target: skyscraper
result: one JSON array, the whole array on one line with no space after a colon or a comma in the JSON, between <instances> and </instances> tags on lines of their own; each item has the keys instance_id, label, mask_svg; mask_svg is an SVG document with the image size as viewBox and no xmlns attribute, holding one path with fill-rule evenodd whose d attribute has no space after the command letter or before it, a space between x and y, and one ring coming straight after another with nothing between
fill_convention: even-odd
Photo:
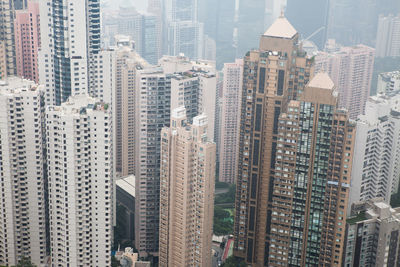
<instances>
[{"instance_id":1,"label":"skyscraper","mask_svg":"<svg viewBox=\"0 0 400 267\"><path fill-rule=\"evenodd\" d=\"M375 50L370 47L361 45L350 47L342 47L339 52L330 53L322 52L317 55L315 59L315 72L326 71L337 86L340 98L339 102L339 106L345 108L349 111L349 115L351 119L356 119L358 115L363 114L365 109L365 104L370 94L371 83L374 63Z\"/></svg>"},{"instance_id":2,"label":"skyscraper","mask_svg":"<svg viewBox=\"0 0 400 267\"><path fill-rule=\"evenodd\" d=\"M163 14L165 27L164 32L164 36L167 41L165 49L167 54L170 55L176 56L182 53L192 59L201 59L203 56L204 30L204 25L198 21L198 0L165 0L163 8L164 6Z\"/></svg>"},{"instance_id":3,"label":"skyscraper","mask_svg":"<svg viewBox=\"0 0 400 267\"><path fill-rule=\"evenodd\" d=\"M352 209L352 213L347 221L346 228L346 244L344 256L343 266L396 266L400 264L399 243L400 221L400 209L391 207L387 203L383 202L379 198L368 201L356 203Z\"/></svg>"},{"instance_id":4,"label":"skyscraper","mask_svg":"<svg viewBox=\"0 0 400 267\"><path fill-rule=\"evenodd\" d=\"M237 187L236 193L234 234L235 238L234 255L244 259L249 263L261 266L268 265L268 239L271 226L271 212L269 208L271 206L273 185L272 172L274 168L277 148L279 115L284 112L290 99L296 99L303 90L313 72L312 61L301 48L299 41L299 35L287 19L281 16L272 25L261 37L259 49L248 52L244 60L243 86L240 115L240 130Z\"/></svg>"},{"instance_id":5,"label":"skyscraper","mask_svg":"<svg viewBox=\"0 0 400 267\"><path fill-rule=\"evenodd\" d=\"M0 265L14 266L24 257L30 258L33 264L40 266L46 263L47 249L46 228L45 171L44 166L45 158L43 141L44 137L43 120L44 122L43 86L39 86L30 81L14 77L11 77L0 82L0 172L2 193L0 197L0 215L1 219L0 226Z\"/></svg>"},{"instance_id":6,"label":"skyscraper","mask_svg":"<svg viewBox=\"0 0 400 267\"><path fill-rule=\"evenodd\" d=\"M220 150L220 158L222 159L219 163L219 182L236 183L238 159L239 147L238 145L240 136L240 112L237 112L241 102L243 75L243 60L238 60L234 63L225 63L223 71L222 106L221 119L221 124Z\"/></svg>"},{"instance_id":7,"label":"skyscraper","mask_svg":"<svg viewBox=\"0 0 400 267\"><path fill-rule=\"evenodd\" d=\"M141 256L152 255L158 255L159 235L159 217L160 211L159 207L160 195L160 150L161 140L160 135L163 127L168 127L170 122L170 102L171 84L170 75L165 74L162 68L156 67L149 67L137 70L136 74L135 107L135 163L138 165L135 167L136 187L135 230L135 244Z\"/></svg>"},{"instance_id":8,"label":"skyscraper","mask_svg":"<svg viewBox=\"0 0 400 267\"><path fill-rule=\"evenodd\" d=\"M171 76L171 111L179 107L184 106L186 109L187 122L192 123L194 117L203 113L207 115L208 121L208 136L211 141L215 141L216 129L216 104L217 92L216 77L215 73L209 72L205 72L201 70L191 70L186 72L176 73Z\"/></svg>"},{"instance_id":9,"label":"skyscraper","mask_svg":"<svg viewBox=\"0 0 400 267\"><path fill-rule=\"evenodd\" d=\"M212 266L211 258L212 231L214 202L214 190L216 155L216 145L209 141L207 127L207 117L203 115L194 117L192 125L188 124L184 107L172 110L171 128L163 128L161 135L161 166L160 189L160 261L159 266Z\"/></svg>"},{"instance_id":10,"label":"skyscraper","mask_svg":"<svg viewBox=\"0 0 400 267\"><path fill-rule=\"evenodd\" d=\"M354 158L356 159L353 164L350 197L350 204L360 201L365 201L379 197L388 204L390 203L391 195L398 192L400 170L400 107L399 103L400 99L400 92L387 93L389 94L373 96L367 101L365 115L358 116L356 132L356 139L354 151Z\"/></svg>"},{"instance_id":11,"label":"skyscraper","mask_svg":"<svg viewBox=\"0 0 400 267\"><path fill-rule=\"evenodd\" d=\"M103 13L103 23L102 23L105 45L105 47L116 45L115 35L125 35L130 37L134 42L136 52L145 59L152 64L157 64L158 59L162 56L161 32L161 20L156 15L138 12L130 3L126 5L121 5L118 11L106 12Z\"/></svg>"},{"instance_id":12,"label":"skyscraper","mask_svg":"<svg viewBox=\"0 0 400 267\"><path fill-rule=\"evenodd\" d=\"M350 185L350 177L352 164L355 133L355 125L349 122L348 116L345 110L337 109L338 94L333 82L326 73L318 73L307 85L298 101L294 100L290 101L285 112L280 115L278 122L276 151L272 152L275 160L272 164L274 171L271 178L271 203L269 233L266 249L268 257L268 266L337 266L341 265L344 246L345 224Z\"/></svg>"},{"instance_id":13,"label":"skyscraper","mask_svg":"<svg viewBox=\"0 0 400 267\"><path fill-rule=\"evenodd\" d=\"M380 15L378 23L377 37L376 48L376 57L396 57L400 56L400 15L396 16L391 15L384 17L386 16Z\"/></svg>"},{"instance_id":14,"label":"skyscraper","mask_svg":"<svg viewBox=\"0 0 400 267\"><path fill-rule=\"evenodd\" d=\"M28 7L24 10L17 10L16 13L14 23L14 28L16 55L16 63L17 75L34 81L39 83L38 56L38 50L40 46L40 26L39 3L32 1L28 1Z\"/></svg>"},{"instance_id":15,"label":"skyscraper","mask_svg":"<svg viewBox=\"0 0 400 267\"><path fill-rule=\"evenodd\" d=\"M51 261L53 266L111 266L111 255L113 216L113 187L114 169L113 165L112 116L109 105L85 95L78 95L72 97L60 106L48 106L46 110L46 126L49 200Z\"/></svg>"},{"instance_id":16,"label":"skyscraper","mask_svg":"<svg viewBox=\"0 0 400 267\"><path fill-rule=\"evenodd\" d=\"M6 58L6 66L8 75L16 75L15 50L14 27L13 25L14 19L14 15L15 7L14 5L19 1L5 0L1 0L0 3L0 41L4 43L5 54Z\"/></svg>"},{"instance_id":17,"label":"skyscraper","mask_svg":"<svg viewBox=\"0 0 400 267\"><path fill-rule=\"evenodd\" d=\"M95 79L92 74L91 70L96 67L92 61L92 56L100 51L100 0L73 0L69 1L65 0L42 0L40 3L41 37L42 35L41 48L39 54L39 65L42 66L39 70L39 81L46 86L46 103L50 105L59 105L67 100L71 95L84 94L89 92L90 79Z\"/></svg>"},{"instance_id":18,"label":"skyscraper","mask_svg":"<svg viewBox=\"0 0 400 267\"><path fill-rule=\"evenodd\" d=\"M117 172L122 176L130 175L135 173L135 130L136 120L135 116L136 108L136 70L150 67L150 65L132 49L128 47L120 47L115 50L116 63L115 74L116 89L115 92L115 103L114 112L115 124L116 166Z\"/></svg>"}]
</instances>

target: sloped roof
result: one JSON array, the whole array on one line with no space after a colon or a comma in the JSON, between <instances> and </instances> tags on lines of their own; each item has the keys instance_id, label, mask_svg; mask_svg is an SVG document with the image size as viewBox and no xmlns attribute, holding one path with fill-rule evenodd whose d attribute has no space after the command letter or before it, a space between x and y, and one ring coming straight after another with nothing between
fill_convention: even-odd
<instances>
[{"instance_id":1,"label":"sloped roof","mask_svg":"<svg viewBox=\"0 0 400 267\"><path fill-rule=\"evenodd\" d=\"M335 86L334 82L332 80L327 73L323 72L318 72L309 83L308 85L309 87L325 89L333 90Z\"/></svg>"},{"instance_id":2,"label":"sloped roof","mask_svg":"<svg viewBox=\"0 0 400 267\"><path fill-rule=\"evenodd\" d=\"M296 30L287 19L283 16L281 16L272 24L264 34L264 36L276 37L285 38L291 39L297 32Z\"/></svg>"}]
</instances>

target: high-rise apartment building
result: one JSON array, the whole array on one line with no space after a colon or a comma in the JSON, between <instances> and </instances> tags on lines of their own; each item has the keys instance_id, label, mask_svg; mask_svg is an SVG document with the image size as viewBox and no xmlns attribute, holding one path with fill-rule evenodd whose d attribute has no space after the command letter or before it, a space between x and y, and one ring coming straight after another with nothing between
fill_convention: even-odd
<instances>
[{"instance_id":1,"label":"high-rise apartment building","mask_svg":"<svg viewBox=\"0 0 400 267\"><path fill-rule=\"evenodd\" d=\"M391 15L386 16L381 15L379 18L377 34L376 49L376 57L396 57L400 56L400 15L396 16Z\"/></svg>"},{"instance_id":2,"label":"high-rise apartment building","mask_svg":"<svg viewBox=\"0 0 400 267\"><path fill-rule=\"evenodd\" d=\"M10 77L0 82L0 172L2 193L0 197L0 215L1 219L0 226L0 265L15 266L22 258L27 257L36 265L41 266L47 262L46 216L45 183L45 173L44 166L45 158L43 141L44 137L43 121L44 117L43 92L44 87L36 85L31 81Z\"/></svg>"},{"instance_id":3,"label":"high-rise apartment building","mask_svg":"<svg viewBox=\"0 0 400 267\"><path fill-rule=\"evenodd\" d=\"M45 96L47 105L59 105L67 100L70 96L89 93L90 79L95 79L93 70L97 65L92 61L93 55L97 54L100 50L100 0L89 0L85 1L79 0L44 0L40 2L41 48L39 52L39 79L41 83L45 85L47 91Z\"/></svg>"},{"instance_id":4,"label":"high-rise apartment building","mask_svg":"<svg viewBox=\"0 0 400 267\"><path fill-rule=\"evenodd\" d=\"M159 266L202 266L207 267L212 265L211 249L214 206L214 188L216 161L216 145L209 141L207 117L203 115L193 117L193 124L188 124L185 109L181 107L173 110L171 116L171 128L163 128L161 135L161 166L160 189L160 229Z\"/></svg>"},{"instance_id":5,"label":"high-rise apartment building","mask_svg":"<svg viewBox=\"0 0 400 267\"><path fill-rule=\"evenodd\" d=\"M5 42L4 42L0 40L0 80L2 80L6 78L7 76L7 70L6 57Z\"/></svg>"},{"instance_id":6,"label":"high-rise apartment building","mask_svg":"<svg viewBox=\"0 0 400 267\"><path fill-rule=\"evenodd\" d=\"M353 206L351 217L347 220L346 229L346 245L344 255L343 266L398 266L400 262L399 236L400 230L400 208L392 208L387 203L383 202L379 199L372 200L358 203Z\"/></svg>"},{"instance_id":7,"label":"high-rise apartment building","mask_svg":"<svg viewBox=\"0 0 400 267\"><path fill-rule=\"evenodd\" d=\"M182 53L192 59L199 59L203 58L204 32L204 25L198 21L198 0L165 0L163 14L164 22L164 37L167 41L165 45L165 50L168 55L177 56Z\"/></svg>"},{"instance_id":8,"label":"high-rise apartment building","mask_svg":"<svg viewBox=\"0 0 400 267\"><path fill-rule=\"evenodd\" d=\"M50 229L51 266L111 266L111 255L113 216L113 186L114 170L113 163L112 116L110 106L86 95L78 95L72 97L60 106L48 106L46 112L46 125L48 176L48 182Z\"/></svg>"},{"instance_id":9,"label":"high-rise apartment building","mask_svg":"<svg viewBox=\"0 0 400 267\"><path fill-rule=\"evenodd\" d=\"M359 116L357 121L356 136L354 155L355 160L353 164L351 185L349 205L359 201L365 201L379 197L385 202L389 204L392 193L397 193L399 184L400 168L400 91L371 97L366 104L366 110L365 115Z\"/></svg>"},{"instance_id":10,"label":"high-rise apartment building","mask_svg":"<svg viewBox=\"0 0 400 267\"><path fill-rule=\"evenodd\" d=\"M192 123L194 117L203 113L207 115L208 121L208 136L210 140L215 141L216 131L216 106L217 92L216 77L215 73L205 72L201 70L191 70L186 72L176 73L171 76L171 111L179 107L184 106L186 109L188 123Z\"/></svg>"},{"instance_id":11,"label":"high-rise apartment building","mask_svg":"<svg viewBox=\"0 0 400 267\"><path fill-rule=\"evenodd\" d=\"M0 3L0 41L5 43L5 47L6 65L7 71L7 75L16 75L15 50L14 27L13 24L14 20L15 4L19 1L7 0L1 0Z\"/></svg>"},{"instance_id":12,"label":"high-rise apartment building","mask_svg":"<svg viewBox=\"0 0 400 267\"><path fill-rule=\"evenodd\" d=\"M170 120L170 104L171 82L170 75L164 73L163 69L159 67L150 67L137 70L136 75L135 106L135 165L136 188L135 229L135 238L136 246L141 256L152 255L158 255L159 235L159 217L160 211L159 207L160 195L160 150L161 140L160 135L163 127L169 126Z\"/></svg>"},{"instance_id":13,"label":"high-rise apartment building","mask_svg":"<svg viewBox=\"0 0 400 267\"><path fill-rule=\"evenodd\" d=\"M102 25L104 34L103 35L104 45L107 47L115 45L116 43L115 35L125 35L131 37L134 42L136 52L149 62L152 64L156 64L162 53L161 32L161 20L155 14L145 14L138 12L129 2L128 6L121 5L117 12L113 11L104 12Z\"/></svg>"},{"instance_id":14,"label":"high-rise apartment building","mask_svg":"<svg viewBox=\"0 0 400 267\"><path fill-rule=\"evenodd\" d=\"M39 3L34 1L28 1L28 7L24 10L17 10L14 21L14 28L16 55L16 67L18 76L35 81L36 83L39 81L38 58L38 50L40 46L40 26Z\"/></svg>"},{"instance_id":15,"label":"high-rise apartment building","mask_svg":"<svg viewBox=\"0 0 400 267\"><path fill-rule=\"evenodd\" d=\"M338 94L333 82L326 73L318 73L307 85L299 99L290 101L285 112L279 116L277 130L277 141L276 150L271 153L276 161L272 163L274 171L270 181L271 199L270 217L267 223L269 234L266 249L268 257L268 266L340 266L344 247L345 223L350 186L350 177L352 164L355 133L355 125L350 123L346 110L337 109Z\"/></svg>"},{"instance_id":16,"label":"high-rise apartment building","mask_svg":"<svg viewBox=\"0 0 400 267\"><path fill-rule=\"evenodd\" d=\"M270 209L272 198L273 183L272 176L275 163L275 153L277 149L279 115L284 112L290 99L296 99L303 90L313 72L312 61L301 48L299 40L299 35L287 19L281 15L261 37L259 49L248 52L244 59L243 85L240 114L240 129L236 199L235 208L235 217L234 234L235 238L234 255L246 260L247 263L259 266L268 265L268 239L271 226L271 214Z\"/></svg>"},{"instance_id":17,"label":"high-rise apartment building","mask_svg":"<svg viewBox=\"0 0 400 267\"><path fill-rule=\"evenodd\" d=\"M342 47L340 51L331 53L322 52L315 57L315 72L324 71L328 73L337 87L340 97L339 106L345 108L349 111L349 115L351 119L356 119L358 115L363 114L365 109L365 104L370 94L371 83L374 63L374 49L363 45L359 45L351 47Z\"/></svg>"},{"instance_id":18,"label":"high-rise apartment building","mask_svg":"<svg viewBox=\"0 0 400 267\"><path fill-rule=\"evenodd\" d=\"M115 120L115 124L116 165L116 170L122 176L130 175L135 173L135 150L134 150L136 139L135 140L136 106L136 70L150 67L150 65L132 49L126 46L124 47L120 47L115 50L116 63L115 74L116 89L115 92L115 112L114 116Z\"/></svg>"},{"instance_id":19,"label":"high-rise apartment building","mask_svg":"<svg viewBox=\"0 0 400 267\"><path fill-rule=\"evenodd\" d=\"M221 124L220 129L221 133L219 145L220 158L219 167L219 182L236 183L238 161L240 130L240 112L238 112L238 108L241 104L243 75L243 60L237 59L235 63L225 63L223 71L222 103L221 116Z\"/></svg>"},{"instance_id":20,"label":"high-rise apartment building","mask_svg":"<svg viewBox=\"0 0 400 267\"><path fill-rule=\"evenodd\" d=\"M378 76L377 94L387 94L395 92L400 90L400 71L392 71L394 72L380 73Z\"/></svg>"}]
</instances>

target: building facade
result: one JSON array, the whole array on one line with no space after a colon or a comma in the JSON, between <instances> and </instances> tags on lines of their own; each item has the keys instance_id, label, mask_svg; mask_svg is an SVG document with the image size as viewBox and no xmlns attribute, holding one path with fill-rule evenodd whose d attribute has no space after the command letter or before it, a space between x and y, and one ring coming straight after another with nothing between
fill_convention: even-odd
<instances>
[{"instance_id":1,"label":"building facade","mask_svg":"<svg viewBox=\"0 0 400 267\"><path fill-rule=\"evenodd\" d=\"M84 95L78 95L71 98L60 106L48 106L46 112L46 125L48 177L50 228L51 266L111 266L111 255L114 196L114 180L112 129L112 115L109 105Z\"/></svg>"},{"instance_id":2,"label":"building facade","mask_svg":"<svg viewBox=\"0 0 400 267\"><path fill-rule=\"evenodd\" d=\"M376 51L376 57L396 57L400 56L400 16L392 16L394 15L385 16L381 15L379 18L377 34Z\"/></svg>"},{"instance_id":3,"label":"building facade","mask_svg":"<svg viewBox=\"0 0 400 267\"><path fill-rule=\"evenodd\" d=\"M400 169L400 106L398 103L400 100L400 94L398 91L384 95L371 96L367 103L365 115L359 116L357 121L356 138L354 153L355 160L353 164L349 206L353 203L361 201L366 201L378 197L382 198L385 203L389 204L391 195L398 192Z\"/></svg>"},{"instance_id":4,"label":"building facade","mask_svg":"<svg viewBox=\"0 0 400 267\"><path fill-rule=\"evenodd\" d=\"M4 43L5 51L6 63L7 75L16 75L15 49L14 28L13 24L15 12L15 4L20 1L5 0L1 0L0 3L0 41Z\"/></svg>"},{"instance_id":5,"label":"building facade","mask_svg":"<svg viewBox=\"0 0 400 267\"><path fill-rule=\"evenodd\" d=\"M171 128L163 128L161 135L161 166L160 189L160 241L159 266L212 266L211 248L212 240L212 229L214 209L214 188L216 161L216 145L209 141L207 126L207 118L204 114L193 118L193 124L188 124L185 109L181 107L173 110L171 116Z\"/></svg>"},{"instance_id":6,"label":"building facade","mask_svg":"<svg viewBox=\"0 0 400 267\"><path fill-rule=\"evenodd\" d=\"M340 266L344 247L345 223L350 186L350 178L352 164L355 127L349 120L348 116L344 110L337 109L338 95L333 82L326 73L318 73L307 85L298 101L294 100L289 102L287 110L279 116L278 129L278 138L275 154L274 171L272 179L272 196L270 224L270 238L266 249L269 257L267 266Z\"/></svg>"},{"instance_id":7,"label":"building facade","mask_svg":"<svg viewBox=\"0 0 400 267\"><path fill-rule=\"evenodd\" d=\"M240 129L237 183L235 209L234 240L235 238L234 255L243 259L249 264L263 266L268 264L268 242L270 227L270 210L273 184L271 177L275 159L275 152L277 148L279 115L284 112L289 100L296 99L303 90L313 72L312 61L301 48L299 40L299 35L287 19L281 16L274 23L261 37L259 49L248 52L244 59L243 86L240 109Z\"/></svg>"},{"instance_id":8,"label":"building facade","mask_svg":"<svg viewBox=\"0 0 400 267\"><path fill-rule=\"evenodd\" d=\"M215 141L216 129L216 111L217 105L216 101L217 97L217 91L216 77L215 73L206 72L201 70L191 70L180 73L176 73L171 76L171 111L178 107L185 106L187 118L189 123L192 123L194 117L203 113L207 115L208 121L208 135L211 141Z\"/></svg>"},{"instance_id":9,"label":"building facade","mask_svg":"<svg viewBox=\"0 0 400 267\"><path fill-rule=\"evenodd\" d=\"M39 82L38 57L38 50L40 46L40 25L39 2L28 1L28 7L24 10L17 10L14 21L14 27L16 62L17 75L24 78Z\"/></svg>"},{"instance_id":10,"label":"building facade","mask_svg":"<svg viewBox=\"0 0 400 267\"><path fill-rule=\"evenodd\" d=\"M225 63L223 71L222 103L220 132L221 132L219 147L220 158L219 165L219 182L236 183L238 159L239 148L240 118L240 112L238 112L238 107L240 106L242 93L243 71L243 60L238 60L234 63Z\"/></svg>"},{"instance_id":11,"label":"building facade","mask_svg":"<svg viewBox=\"0 0 400 267\"><path fill-rule=\"evenodd\" d=\"M160 195L160 147L161 143L160 136L162 128L169 125L170 121L170 104L171 82L170 75L164 73L163 69L159 67L149 67L136 71L136 78L135 103L135 162L136 166L135 170L136 184L135 243L141 257L149 255L157 256L159 243L159 217L160 211L159 207Z\"/></svg>"},{"instance_id":12,"label":"building facade","mask_svg":"<svg viewBox=\"0 0 400 267\"><path fill-rule=\"evenodd\" d=\"M0 41L0 80L7 78L7 71L6 56L5 43L2 41Z\"/></svg>"},{"instance_id":13,"label":"building facade","mask_svg":"<svg viewBox=\"0 0 400 267\"><path fill-rule=\"evenodd\" d=\"M85 1L77 0L73 0L69 1L65 0L45 0L40 2L41 48L39 52L39 72L39 79L41 83L45 85L47 91L45 96L47 105L60 105L67 100L71 96L89 93L90 80L95 78L92 71L97 66L92 61L93 55L97 54L100 50L100 0L89 0Z\"/></svg>"},{"instance_id":14,"label":"building facade","mask_svg":"<svg viewBox=\"0 0 400 267\"><path fill-rule=\"evenodd\" d=\"M389 94L400 90L400 71L392 71L394 72L380 73L378 77L377 93L380 94Z\"/></svg>"},{"instance_id":15,"label":"building facade","mask_svg":"<svg viewBox=\"0 0 400 267\"><path fill-rule=\"evenodd\" d=\"M145 14L138 12L130 3L127 6L121 5L118 12L104 12L102 28L103 26L103 32L104 44L106 48L116 45L115 35L125 35L131 37L134 42L136 52L151 64L157 64L158 59L162 56L161 27L161 20L156 15L147 13Z\"/></svg>"},{"instance_id":16,"label":"building facade","mask_svg":"<svg viewBox=\"0 0 400 267\"><path fill-rule=\"evenodd\" d=\"M352 213L346 224L346 248L344 254L343 266L347 267L356 266L397 266L400 261L399 252L400 212L399 208L393 208L389 205L378 198L369 201L357 203L353 206Z\"/></svg>"},{"instance_id":17,"label":"building facade","mask_svg":"<svg viewBox=\"0 0 400 267\"><path fill-rule=\"evenodd\" d=\"M315 57L315 71L318 72L322 71L328 73L337 86L340 98L339 102L339 106L347 109L351 119L356 119L359 114L364 114L366 102L370 94L371 83L374 63L375 49L362 45L359 45L351 47L342 47L340 51L332 53L328 53L322 52Z\"/></svg>"},{"instance_id":18,"label":"building facade","mask_svg":"<svg viewBox=\"0 0 400 267\"><path fill-rule=\"evenodd\" d=\"M182 53L192 59L199 59L203 58L204 32L204 25L198 21L198 0L167 0L163 3L164 33L164 37L167 41L165 45L165 51L167 55L177 56Z\"/></svg>"},{"instance_id":19,"label":"building facade","mask_svg":"<svg viewBox=\"0 0 400 267\"><path fill-rule=\"evenodd\" d=\"M12 77L0 82L0 172L2 193L0 197L0 215L2 219L0 223L0 265L15 266L24 257L30 258L33 264L41 266L47 262L46 204L45 195L46 170L44 168L45 156L43 121L44 123L43 87L36 85L30 81Z\"/></svg>"}]
</instances>

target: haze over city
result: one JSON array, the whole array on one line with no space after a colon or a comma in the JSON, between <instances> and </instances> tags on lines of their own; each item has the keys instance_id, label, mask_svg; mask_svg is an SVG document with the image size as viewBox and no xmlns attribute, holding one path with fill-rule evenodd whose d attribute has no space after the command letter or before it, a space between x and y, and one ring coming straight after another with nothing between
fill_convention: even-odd
<instances>
[{"instance_id":1,"label":"haze over city","mask_svg":"<svg viewBox=\"0 0 400 267\"><path fill-rule=\"evenodd\" d=\"M54 0L0 0L0 267L213 267L400 266L400 0Z\"/></svg>"}]
</instances>

